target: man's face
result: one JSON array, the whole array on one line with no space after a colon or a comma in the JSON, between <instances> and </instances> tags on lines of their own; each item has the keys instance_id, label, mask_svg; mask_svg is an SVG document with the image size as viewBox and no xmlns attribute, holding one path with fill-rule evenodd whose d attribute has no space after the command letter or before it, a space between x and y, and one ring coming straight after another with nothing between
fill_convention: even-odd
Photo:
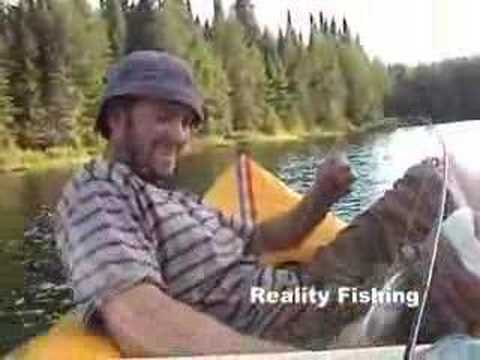
<instances>
[{"instance_id":1,"label":"man's face","mask_svg":"<svg viewBox=\"0 0 480 360\"><path fill-rule=\"evenodd\" d=\"M112 121L112 140L116 149L120 149L122 155L139 175L149 180L156 180L173 176L180 152L190 138L194 114L188 107L177 104L155 100L140 100L128 111L122 113L122 120L118 122Z\"/></svg>"}]
</instances>

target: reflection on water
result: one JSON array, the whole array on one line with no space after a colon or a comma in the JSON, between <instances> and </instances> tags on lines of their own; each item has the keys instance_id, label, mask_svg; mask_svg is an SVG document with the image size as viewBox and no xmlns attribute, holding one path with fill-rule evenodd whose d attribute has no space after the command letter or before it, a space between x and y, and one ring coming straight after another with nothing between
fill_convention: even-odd
<instances>
[{"instance_id":1,"label":"reflection on water","mask_svg":"<svg viewBox=\"0 0 480 360\"><path fill-rule=\"evenodd\" d=\"M28 272L29 283L25 285L25 261L41 264L49 255L44 244L36 244L28 253L24 251L22 236L26 221L32 217L42 205L54 206L65 182L74 169L57 169L48 171L19 174L4 174L0 175L0 261L0 352L26 338L46 328L54 319L58 311L68 307L68 290L45 281ZM400 129L391 133L371 135L352 140L344 149L358 176L351 193L334 206L337 214L348 221L382 194L408 167L426 156L439 156L441 148L436 133L442 134L450 151L457 153L460 161L468 166L476 166L472 150L478 137L474 135L480 130L480 122L467 122L437 126L435 132L422 127ZM272 144L251 147L250 151L255 160L277 175L296 191L304 193L313 181L317 162L331 149L331 144ZM235 157L235 150L219 147L184 159L179 170L179 180L181 185L200 193L204 192L218 175Z\"/></svg>"}]
</instances>

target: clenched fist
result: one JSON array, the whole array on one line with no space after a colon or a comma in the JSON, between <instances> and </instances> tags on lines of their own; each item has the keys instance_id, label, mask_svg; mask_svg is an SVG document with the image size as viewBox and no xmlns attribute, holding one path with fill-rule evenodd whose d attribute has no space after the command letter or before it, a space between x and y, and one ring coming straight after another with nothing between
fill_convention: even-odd
<instances>
[{"instance_id":1,"label":"clenched fist","mask_svg":"<svg viewBox=\"0 0 480 360\"><path fill-rule=\"evenodd\" d=\"M351 191L350 187L355 178L347 158L344 156L335 155L337 156L329 156L322 161L318 167L316 173L316 178L310 192L310 196L324 202L329 206Z\"/></svg>"}]
</instances>

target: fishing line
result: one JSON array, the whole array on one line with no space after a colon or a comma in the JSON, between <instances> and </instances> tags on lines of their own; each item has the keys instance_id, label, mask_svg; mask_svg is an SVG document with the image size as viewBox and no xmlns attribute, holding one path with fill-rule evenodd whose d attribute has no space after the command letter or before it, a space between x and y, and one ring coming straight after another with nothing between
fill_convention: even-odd
<instances>
[{"instance_id":1,"label":"fishing line","mask_svg":"<svg viewBox=\"0 0 480 360\"><path fill-rule=\"evenodd\" d=\"M430 130L435 134L439 141L443 152L443 180L440 206L439 223L434 234L432 254L430 261L425 287L420 306L416 314L412 327L413 330L410 335L404 353L404 360L415 360L415 350L418 340L419 333L422 323L427 302L431 287L438 252L441 230L441 223L444 216L447 196L447 185L448 168L449 166L446 145L442 137L436 129L431 125L429 125Z\"/></svg>"}]
</instances>

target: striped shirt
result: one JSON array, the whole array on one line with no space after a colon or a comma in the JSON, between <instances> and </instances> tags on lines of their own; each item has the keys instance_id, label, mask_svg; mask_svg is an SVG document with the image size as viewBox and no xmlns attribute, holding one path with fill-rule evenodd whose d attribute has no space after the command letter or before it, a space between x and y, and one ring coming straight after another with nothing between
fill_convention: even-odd
<instances>
[{"instance_id":1,"label":"striped shirt","mask_svg":"<svg viewBox=\"0 0 480 360\"><path fill-rule=\"evenodd\" d=\"M304 276L297 272L266 267L259 264L257 257L249 252L254 232L254 226L239 221L236 217L226 218L217 210L206 206L198 196L159 184L152 184L141 179L127 165L117 162L111 163L98 159L87 164L66 186L57 207L56 218L56 240L67 268L76 306L86 324L96 309L109 298L142 282L150 282L173 298L189 305L195 309L207 313L241 332L259 336L272 337L288 323L293 323L307 310L305 306L252 304L250 300L250 290L253 285L269 290L281 290L303 285Z\"/></svg>"}]
</instances>

